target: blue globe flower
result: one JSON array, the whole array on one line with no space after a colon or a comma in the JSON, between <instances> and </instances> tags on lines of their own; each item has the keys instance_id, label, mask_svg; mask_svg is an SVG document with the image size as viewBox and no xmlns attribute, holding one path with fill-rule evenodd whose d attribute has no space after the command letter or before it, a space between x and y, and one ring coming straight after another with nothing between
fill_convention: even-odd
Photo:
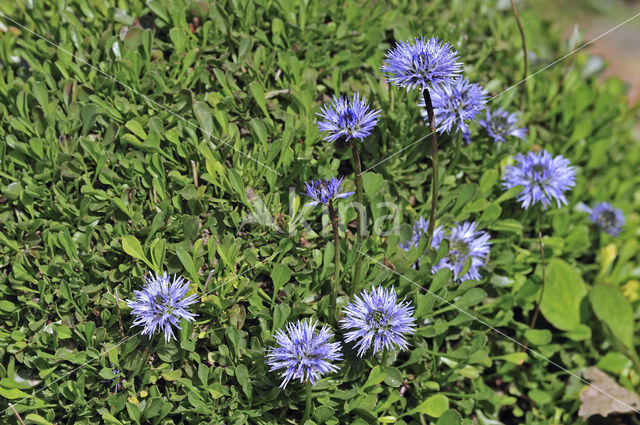
<instances>
[{"instance_id":1,"label":"blue globe flower","mask_svg":"<svg viewBox=\"0 0 640 425\"><path fill-rule=\"evenodd\" d=\"M358 139L362 140L369 135L377 123L380 113L378 110L371 110L364 97L361 101L359 93L355 93L352 98L351 102L340 96L334 97L329 105L324 105L318 115L324 119L318 122L319 129L328 133L324 140L332 142L340 140L346 142L352 139Z\"/></svg>"},{"instance_id":2,"label":"blue globe flower","mask_svg":"<svg viewBox=\"0 0 640 425\"><path fill-rule=\"evenodd\" d=\"M622 211L605 202L599 202L591 209L587 209L587 211L590 215L590 220L599 227L599 229L613 236L617 236L620 232L625 223L625 217Z\"/></svg>"},{"instance_id":3,"label":"blue globe flower","mask_svg":"<svg viewBox=\"0 0 640 425\"><path fill-rule=\"evenodd\" d=\"M486 129L489 136L493 138L495 142L505 142L507 137L513 136L524 140L527 132L527 128L518 128L518 119L515 113L511 114L499 108L494 111L486 110L486 119L479 121L479 124Z\"/></svg>"},{"instance_id":4,"label":"blue globe flower","mask_svg":"<svg viewBox=\"0 0 640 425\"><path fill-rule=\"evenodd\" d=\"M483 231L476 231L476 222L464 222L455 226L444 238L449 242L449 254L438 262L432 269L432 274L443 268L452 270L455 282L460 282L470 280L479 280L481 277L479 270L485 264L490 252L490 235ZM471 265L467 272L462 276L462 272L469 258L471 258Z\"/></svg>"},{"instance_id":5,"label":"blue globe flower","mask_svg":"<svg viewBox=\"0 0 640 425\"><path fill-rule=\"evenodd\" d=\"M441 41L436 36L426 40L421 36L411 41L402 41L387 52L385 62L380 70L385 73L388 81L400 87L406 87L407 91L414 88L422 90L440 83L445 83L462 71L462 63L457 62L458 54L449 43Z\"/></svg>"},{"instance_id":6,"label":"blue globe flower","mask_svg":"<svg viewBox=\"0 0 640 425\"><path fill-rule=\"evenodd\" d=\"M131 314L137 317L133 322L134 326L144 326L142 334L150 335L157 332L164 332L165 341L168 342L171 337L175 339L173 327L180 329L178 322L183 318L193 322L196 315L188 311L188 306L196 302L197 294L184 298L190 287L190 282L175 274L172 280L166 272L162 275L158 274L154 276L145 277L146 285L143 289L134 291L136 299L132 301L127 301L128 306L132 308Z\"/></svg>"},{"instance_id":7,"label":"blue globe flower","mask_svg":"<svg viewBox=\"0 0 640 425\"><path fill-rule=\"evenodd\" d=\"M543 150L537 153L532 151L524 155L519 153L515 158L516 164L505 168L502 185L506 190L521 184L524 188L517 198L524 209L541 202L545 210L550 204L552 199L555 199L558 207L568 202L563 192L575 186L576 173L569 160L559 155L555 157Z\"/></svg>"},{"instance_id":8,"label":"blue globe flower","mask_svg":"<svg viewBox=\"0 0 640 425\"><path fill-rule=\"evenodd\" d=\"M436 126L439 133L450 133L453 131L457 131L461 132L467 142L469 142L469 130L466 123L468 121L473 121L478 113L484 109L488 93L481 85L474 83L470 83L466 78L460 77L453 82L446 84L442 84L435 86L431 94ZM428 115L426 109L421 112L424 119L428 121ZM425 108L425 102L422 98L419 103L420 107Z\"/></svg>"},{"instance_id":9,"label":"blue globe flower","mask_svg":"<svg viewBox=\"0 0 640 425\"><path fill-rule=\"evenodd\" d=\"M341 326L345 331L345 342L356 342L354 347L358 349L358 356L362 357L369 348L373 346L373 354L383 350L406 350L409 346L405 335L415 333L415 319L412 315L414 310L408 302L398 302L396 292L392 289L372 288L370 292L364 291L345 307L344 312L345 318L340 321Z\"/></svg>"},{"instance_id":10,"label":"blue globe flower","mask_svg":"<svg viewBox=\"0 0 640 425\"><path fill-rule=\"evenodd\" d=\"M428 231L429 220L424 219L421 215L414 224L413 227L413 234L405 243L399 243L400 247L407 252L416 247L417 247L423 235L426 235ZM444 236L443 228L440 226L434 227L434 233L432 238L431 247L437 250Z\"/></svg>"},{"instance_id":11,"label":"blue globe flower","mask_svg":"<svg viewBox=\"0 0 640 425\"><path fill-rule=\"evenodd\" d=\"M341 193L343 177L337 178L333 177L330 179L313 180L305 183L305 195L313 199L313 201L306 204L313 206L320 204L327 204L339 198L346 198L354 194L354 192L347 192Z\"/></svg>"},{"instance_id":12,"label":"blue globe flower","mask_svg":"<svg viewBox=\"0 0 640 425\"><path fill-rule=\"evenodd\" d=\"M283 380L279 388L285 388L291 379L299 379L301 383L308 381L315 384L322 375L337 371L338 367L330 362L341 360L340 346L339 342L328 342L334 336L327 325L316 331L317 323L309 319L287 324L286 331L278 329L274 336L277 346L269 347L266 356L266 363L271 367L270 371L285 369L281 374Z\"/></svg>"}]
</instances>

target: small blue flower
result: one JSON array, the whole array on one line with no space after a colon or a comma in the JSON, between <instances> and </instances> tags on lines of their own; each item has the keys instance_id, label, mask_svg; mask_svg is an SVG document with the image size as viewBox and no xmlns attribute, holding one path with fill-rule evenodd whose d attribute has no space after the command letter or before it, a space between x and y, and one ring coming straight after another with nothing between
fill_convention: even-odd
<instances>
[{"instance_id":1,"label":"small blue flower","mask_svg":"<svg viewBox=\"0 0 640 425\"><path fill-rule=\"evenodd\" d=\"M370 109L368 104L364 98L361 101L359 93L355 93L351 102L340 96L334 97L329 105L324 105L320 113L316 114L325 119L322 121L318 121L319 130L329 132L324 140L332 142L340 140L346 142L352 139L360 139L361 141L370 134L379 119L380 111Z\"/></svg>"},{"instance_id":2,"label":"small blue flower","mask_svg":"<svg viewBox=\"0 0 640 425\"><path fill-rule=\"evenodd\" d=\"M523 191L517 197L524 209L537 203L541 203L545 210L550 204L554 197L559 208L563 204L567 205L567 200L563 192L575 186L576 173L573 166L571 166L569 160L560 155L553 157L547 152L543 150L537 153L531 151L525 155L519 153L515 158L516 164L505 168L502 186L507 189L520 185L524 186Z\"/></svg>"},{"instance_id":3,"label":"small blue flower","mask_svg":"<svg viewBox=\"0 0 640 425\"><path fill-rule=\"evenodd\" d=\"M476 231L476 222L464 222L451 229L450 233L443 238L449 242L449 254L438 262L432 269L432 274L443 268L447 268L453 271L455 282L460 282L470 280L478 280L482 277L479 272L480 267L484 266L490 251L490 235L483 231ZM471 258L471 264L469 270L463 275L461 275L468 259Z\"/></svg>"},{"instance_id":4,"label":"small blue flower","mask_svg":"<svg viewBox=\"0 0 640 425\"><path fill-rule=\"evenodd\" d=\"M279 387L284 389L290 380L299 378L301 383L309 380L314 385L323 374L337 371L338 367L329 362L341 360L340 346L339 342L328 342L334 336L327 325L316 331L317 323L309 319L287 324L285 332L279 328L274 335L277 347L269 347L266 356L266 363L271 367L271 371L285 369L280 376L284 379Z\"/></svg>"},{"instance_id":5,"label":"small blue flower","mask_svg":"<svg viewBox=\"0 0 640 425\"><path fill-rule=\"evenodd\" d=\"M408 91L414 88L422 90L440 83L445 83L462 71L462 63L457 62L458 54L450 44L433 37L425 41L422 35L411 41L402 41L387 52L385 62L380 70L385 73L388 81L400 87L406 87Z\"/></svg>"},{"instance_id":6,"label":"small blue flower","mask_svg":"<svg viewBox=\"0 0 640 425\"><path fill-rule=\"evenodd\" d=\"M345 342L356 341L354 347L358 349L358 356L362 357L369 347L373 347L373 354L385 349L390 350L396 349L405 350L409 347L405 335L415 333L415 319L412 315L414 310L409 302L398 302L395 290L391 288L386 290L381 287L376 288L372 287L370 292L364 291L344 308L345 318L340 321L342 328L346 330L345 337Z\"/></svg>"},{"instance_id":7,"label":"small blue flower","mask_svg":"<svg viewBox=\"0 0 640 425\"><path fill-rule=\"evenodd\" d=\"M354 192L347 192L341 193L343 177L337 178L333 177L330 179L313 180L305 183L305 195L313 199L313 201L306 204L307 205L314 206L320 204L327 204L339 198L346 198L354 194Z\"/></svg>"},{"instance_id":8,"label":"small blue flower","mask_svg":"<svg viewBox=\"0 0 640 425\"><path fill-rule=\"evenodd\" d=\"M438 132L443 133L451 133L452 130L461 132L468 144L470 131L469 130L465 121L473 121L478 113L484 109L488 93L481 85L474 83L470 83L466 78L460 77L448 84L441 84L435 87L431 93L431 97L434 110L435 120ZM428 121L428 115L426 109L421 112L424 119ZM425 108L425 102L422 98L419 103L420 107Z\"/></svg>"},{"instance_id":9,"label":"small blue flower","mask_svg":"<svg viewBox=\"0 0 640 425\"><path fill-rule=\"evenodd\" d=\"M140 325L144 326L142 334L150 335L156 332L164 332L165 341L168 342L170 338L175 338L173 331L173 326L180 328L178 322L182 318L193 322L196 315L188 311L188 306L196 302L197 294L184 298L190 287L190 282L175 274L172 281L166 271L162 276L158 272L155 276L145 277L146 285L143 289L134 291L137 299L126 302L132 309L131 315L137 316L133 323L134 327Z\"/></svg>"},{"instance_id":10,"label":"small blue flower","mask_svg":"<svg viewBox=\"0 0 640 425\"><path fill-rule=\"evenodd\" d=\"M599 227L599 229L613 236L617 236L620 232L625 223L625 217L622 211L605 202L601 202L595 205L593 209L585 208L586 212L590 214L590 220Z\"/></svg>"},{"instance_id":11,"label":"small blue flower","mask_svg":"<svg viewBox=\"0 0 640 425\"><path fill-rule=\"evenodd\" d=\"M424 219L421 215L414 224L413 227L413 233L410 239L409 239L404 243L399 244L400 247L407 252L416 247L417 247L423 234L427 234L428 230L429 220ZM438 226L434 228L434 233L432 239L431 247L437 249L439 246L444 235L442 226Z\"/></svg>"},{"instance_id":12,"label":"small blue flower","mask_svg":"<svg viewBox=\"0 0 640 425\"><path fill-rule=\"evenodd\" d=\"M511 114L499 108L492 112L488 108L486 111L486 119L479 121L479 124L486 129L489 136L493 138L495 142L505 142L507 137L512 136L525 140L527 129L525 128L518 128L518 119L515 113Z\"/></svg>"}]
</instances>

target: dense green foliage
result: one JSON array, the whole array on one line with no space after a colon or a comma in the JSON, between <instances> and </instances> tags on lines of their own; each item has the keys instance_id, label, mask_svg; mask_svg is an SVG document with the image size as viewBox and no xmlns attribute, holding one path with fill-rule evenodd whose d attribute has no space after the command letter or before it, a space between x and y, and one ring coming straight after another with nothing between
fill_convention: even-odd
<instances>
[{"instance_id":1,"label":"dense green foliage","mask_svg":"<svg viewBox=\"0 0 640 425\"><path fill-rule=\"evenodd\" d=\"M215 3L161 0L127 2L83 0L52 2L35 0L31 9L1 0L2 13L60 46L56 47L4 18L7 31L0 34L0 382L1 423L18 423L7 403L12 402L28 424L297 423L304 405L303 387L294 381L284 391L263 361L274 330L297 318L316 317L326 322L329 297L324 295L333 269L333 246L321 208L303 207L302 184L310 178L346 175L346 186L353 191L353 171L348 148L322 141L315 122L319 106L335 93L363 92L383 113L375 133L361 145L370 232L364 248L363 285L391 285L415 304L419 330L410 340L411 349L386 360L356 357L347 345L341 370L314 386L315 423L549 424L581 422L577 415L584 383L515 343L515 339L579 376L584 367L597 365L630 390L640 387L640 371L633 368L640 297L638 258L640 145L630 137L635 111L626 107L625 86L619 80L596 81L602 64L582 52L528 79L524 121L529 130L526 144L514 139L500 146L476 128L455 169L446 168L454 155L450 138L441 138L442 183L438 217L442 225L473 219L493 236L491 256L481 281L455 284L446 270L432 276L427 268L411 269L421 250L399 250L418 215L428 216L430 201L429 140L411 145L428 133L417 109L418 95L388 86L378 69L392 42L420 34L441 36L460 52L466 76L498 95L522 77L522 52L511 10L486 1L380 2L232 0ZM173 342L139 336L126 305L148 271L157 269L185 275L200 293L212 272L195 324L185 324ZM578 185L568 194L569 207L524 211L498 180L511 154L541 147L569 158L578 171ZM550 25L525 8L522 13L534 73L572 49ZM628 224L618 238L599 233L575 205L607 200L625 212ZM347 282L353 272L355 210L341 208L343 265ZM535 228L540 221L543 236L547 284L536 331L528 327L541 286L541 258ZM490 106L518 110L520 85L490 101ZM119 297L123 329L119 325L116 292Z\"/></svg>"}]
</instances>

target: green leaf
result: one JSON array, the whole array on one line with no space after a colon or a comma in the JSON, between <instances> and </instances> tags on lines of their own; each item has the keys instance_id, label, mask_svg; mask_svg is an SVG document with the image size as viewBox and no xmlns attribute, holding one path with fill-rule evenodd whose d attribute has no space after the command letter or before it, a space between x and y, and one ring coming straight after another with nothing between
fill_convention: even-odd
<instances>
[{"instance_id":1,"label":"green leaf","mask_svg":"<svg viewBox=\"0 0 640 425\"><path fill-rule=\"evenodd\" d=\"M192 256L184 250L177 250L176 253L186 272L190 280L195 286L195 287L199 287L199 282L200 284L199 278L198 271L193 260Z\"/></svg>"},{"instance_id":2,"label":"green leaf","mask_svg":"<svg viewBox=\"0 0 640 425\"><path fill-rule=\"evenodd\" d=\"M26 424L30 424L30 423L38 425L54 425L38 414L31 413L26 415L24 419L25 423Z\"/></svg>"},{"instance_id":3,"label":"green leaf","mask_svg":"<svg viewBox=\"0 0 640 425\"><path fill-rule=\"evenodd\" d=\"M288 282L291 276L291 272L289 268L282 264L277 264L274 268L271 273L271 278L273 282L274 287L274 291L273 298L275 299L277 294L284 284Z\"/></svg>"},{"instance_id":4,"label":"green leaf","mask_svg":"<svg viewBox=\"0 0 640 425\"><path fill-rule=\"evenodd\" d=\"M128 129L139 138L144 141L147 137L147 135L143 127L138 121L134 120L129 120L124 126Z\"/></svg>"},{"instance_id":5,"label":"green leaf","mask_svg":"<svg viewBox=\"0 0 640 425\"><path fill-rule=\"evenodd\" d=\"M449 408L449 400L445 395L441 394L437 394L428 398L419 405L414 409L407 414L412 414L416 412L422 413L435 418L438 418L446 412Z\"/></svg>"},{"instance_id":6,"label":"green leaf","mask_svg":"<svg viewBox=\"0 0 640 425\"><path fill-rule=\"evenodd\" d=\"M633 347L633 337L634 327L633 310L630 303L621 293L617 288L609 285L598 284L591 288L589 295L589 299L592 307L596 315L624 345L627 350Z\"/></svg>"},{"instance_id":7,"label":"green leaf","mask_svg":"<svg viewBox=\"0 0 640 425\"><path fill-rule=\"evenodd\" d=\"M462 419L460 415L456 410L451 409L446 411L441 415L435 425L461 425Z\"/></svg>"},{"instance_id":8,"label":"green leaf","mask_svg":"<svg viewBox=\"0 0 640 425\"><path fill-rule=\"evenodd\" d=\"M386 372L380 365L376 365L370 372L368 377L365 383L361 389L363 390L371 386L377 385L381 383L386 378Z\"/></svg>"},{"instance_id":9,"label":"green leaf","mask_svg":"<svg viewBox=\"0 0 640 425\"><path fill-rule=\"evenodd\" d=\"M254 80L249 83L249 88L252 95L254 99L266 117L269 118L269 114L266 105L264 90L261 84L258 81Z\"/></svg>"},{"instance_id":10,"label":"green leaf","mask_svg":"<svg viewBox=\"0 0 640 425\"><path fill-rule=\"evenodd\" d=\"M547 329L539 329L541 330L533 329L529 329L525 332L525 336L528 341L535 345L545 345L551 342L552 338L551 332Z\"/></svg>"},{"instance_id":11,"label":"green leaf","mask_svg":"<svg viewBox=\"0 0 640 425\"><path fill-rule=\"evenodd\" d=\"M213 124L213 120L210 108L206 103L200 101L196 101L193 106L194 113L199 124L199 126L203 132L203 136L208 142L213 134L214 129Z\"/></svg>"},{"instance_id":12,"label":"green leaf","mask_svg":"<svg viewBox=\"0 0 640 425\"><path fill-rule=\"evenodd\" d=\"M124 251L129 255L137 259L145 262L149 267L153 269L153 265L147 258L144 252L140 243L135 236L127 235L122 238L122 246Z\"/></svg>"},{"instance_id":13,"label":"green leaf","mask_svg":"<svg viewBox=\"0 0 640 425\"><path fill-rule=\"evenodd\" d=\"M552 258L547 266L545 287L540 308L540 310L546 319L555 327L562 330L570 330L576 328L580 323L580 304L587 292L585 283L577 272L567 263L559 259Z\"/></svg>"}]
</instances>

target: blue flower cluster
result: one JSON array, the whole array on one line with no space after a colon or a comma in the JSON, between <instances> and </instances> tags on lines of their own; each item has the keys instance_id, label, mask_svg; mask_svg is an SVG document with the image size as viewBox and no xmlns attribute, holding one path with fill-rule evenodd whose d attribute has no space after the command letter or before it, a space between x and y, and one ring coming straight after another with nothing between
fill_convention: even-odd
<instances>
[{"instance_id":1,"label":"blue flower cluster","mask_svg":"<svg viewBox=\"0 0 640 425\"><path fill-rule=\"evenodd\" d=\"M345 331L345 342L355 342L354 346L357 350L357 355L362 357L368 349L373 347L373 354L385 350L406 350L409 346L406 336L415 333L415 320L412 316L414 310L408 301L397 301L397 294L393 288L386 289L372 287L371 291L364 291L343 309L345 318L340 321L341 326ZM295 323L289 323L286 327L286 331L277 330L274 336L276 344L267 350L266 361L272 371L283 369L281 388L285 387L291 379L297 379L315 384L321 376L338 370L337 366L330 362L342 359L340 344L336 342L330 342L333 334L327 325L316 331L317 323L310 320L299 320Z\"/></svg>"},{"instance_id":2,"label":"blue flower cluster","mask_svg":"<svg viewBox=\"0 0 640 425\"><path fill-rule=\"evenodd\" d=\"M473 121L478 113L484 109L488 93L483 87L476 83L470 83L466 78L458 77L454 82L447 84L441 84L434 87L431 95L438 133L450 133L454 131L460 132L468 144L470 132L466 122ZM421 115L428 120L427 110L422 110ZM425 108L425 102L422 98L419 103L420 107Z\"/></svg>"},{"instance_id":3,"label":"blue flower cluster","mask_svg":"<svg viewBox=\"0 0 640 425\"><path fill-rule=\"evenodd\" d=\"M404 87L408 90L415 88L422 90L440 83L447 83L462 71L462 63L458 62L459 54L453 50L451 45L435 37L425 40L423 36L419 36L412 41L402 41L387 52L384 65L380 69L387 74L387 80L400 87Z\"/></svg>"},{"instance_id":4,"label":"blue flower cluster","mask_svg":"<svg viewBox=\"0 0 640 425\"><path fill-rule=\"evenodd\" d=\"M621 210L614 207L610 204L605 202L598 202L592 209L587 207L583 209L589 214L590 221L597 225L600 230L607 233L612 236L618 236L622 229L625 223L625 218L624 214Z\"/></svg>"},{"instance_id":5,"label":"blue flower cluster","mask_svg":"<svg viewBox=\"0 0 640 425\"><path fill-rule=\"evenodd\" d=\"M340 141L346 142L352 139L358 139L362 140L370 135L378 120L381 111L370 109L366 99L360 99L360 94L356 92L350 102L345 98L334 96L330 104L324 106L318 115L324 119L318 122L319 130L329 133L324 139L331 142Z\"/></svg>"},{"instance_id":6,"label":"blue flower cluster","mask_svg":"<svg viewBox=\"0 0 640 425\"><path fill-rule=\"evenodd\" d=\"M192 295L185 297L190 287L190 282L175 274L173 279L166 273L145 278L146 286L141 290L135 290L136 299L127 303L132 309L131 315L137 316L133 322L134 326L140 325L145 326L141 334L152 335L156 330L164 332L165 343L172 338L176 339L173 330L174 326L180 329L178 322L182 318L193 322L196 315L188 311L188 306L196 301L197 295Z\"/></svg>"},{"instance_id":7,"label":"blue flower cluster","mask_svg":"<svg viewBox=\"0 0 640 425\"><path fill-rule=\"evenodd\" d=\"M484 231L478 231L476 222L463 222L448 230L444 230L442 226L435 227L431 247L437 251L445 239L449 245L449 254L432 267L432 273L436 273L439 269L446 268L452 270L456 282L481 279L479 269L486 264L490 251L490 235ZM400 243L400 247L407 251L417 246L428 225L428 221L420 216L414 225L414 232L411 238L405 243Z\"/></svg>"},{"instance_id":8,"label":"blue flower cluster","mask_svg":"<svg viewBox=\"0 0 640 425\"><path fill-rule=\"evenodd\" d=\"M523 189L517 198L525 210L536 204L541 204L545 210L554 198L557 206L566 205L567 201L564 192L575 186L576 173L569 160L560 155L554 157L549 153L543 150L539 152L530 152L525 155L519 153L515 158L516 164L505 168L502 185L507 189L522 185Z\"/></svg>"},{"instance_id":9,"label":"blue flower cluster","mask_svg":"<svg viewBox=\"0 0 640 425\"><path fill-rule=\"evenodd\" d=\"M313 199L313 201L306 204L307 205L314 206L320 204L328 204L339 198L347 198L355 193L353 192L342 192L342 187L343 177L337 178L333 177L330 179L313 180L310 182L305 183L305 195Z\"/></svg>"},{"instance_id":10,"label":"blue flower cluster","mask_svg":"<svg viewBox=\"0 0 640 425\"><path fill-rule=\"evenodd\" d=\"M340 351L340 344L336 342L329 342L333 335L328 326L324 326L316 332L317 322L309 320L303 321L298 320L295 324L289 323L286 328L286 332L280 329L275 332L276 347L270 347L266 356L267 362L273 370L285 369L282 373L283 380L280 387L284 389L291 379L298 379L302 382L309 381L314 385L321 375L339 370L330 362L342 359Z\"/></svg>"}]
</instances>

